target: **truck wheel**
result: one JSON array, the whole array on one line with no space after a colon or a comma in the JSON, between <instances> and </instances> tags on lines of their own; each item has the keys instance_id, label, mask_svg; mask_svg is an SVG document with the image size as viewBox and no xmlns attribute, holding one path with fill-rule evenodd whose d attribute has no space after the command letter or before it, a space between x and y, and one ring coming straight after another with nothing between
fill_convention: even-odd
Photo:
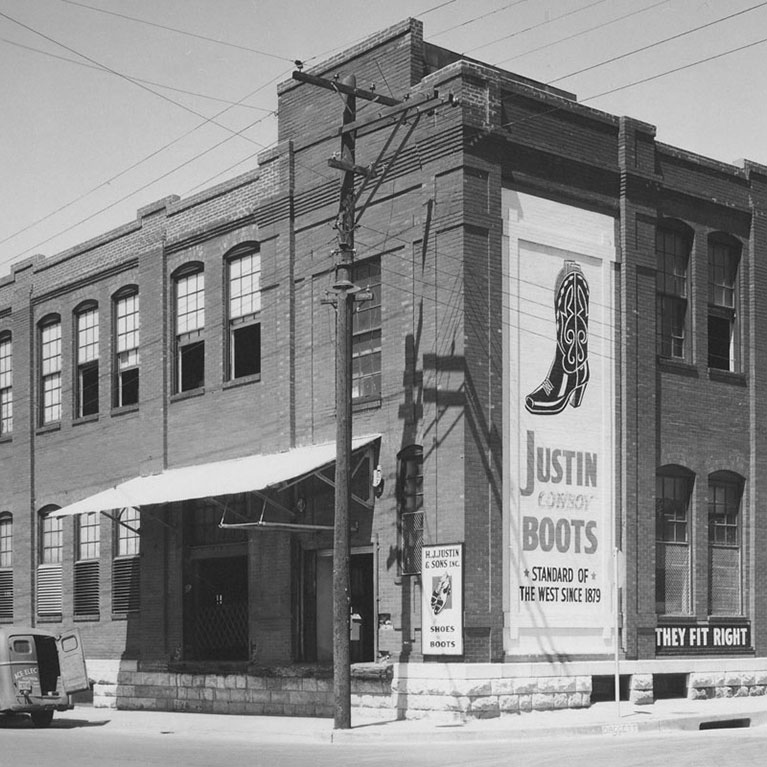
<instances>
[{"instance_id":1,"label":"truck wheel","mask_svg":"<svg viewBox=\"0 0 767 767\"><path fill-rule=\"evenodd\" d=\"M54 713L53 710L40 710L29 713L35 727L40 728L45 728L51 725Z\"/></svg>"}]
</instances>

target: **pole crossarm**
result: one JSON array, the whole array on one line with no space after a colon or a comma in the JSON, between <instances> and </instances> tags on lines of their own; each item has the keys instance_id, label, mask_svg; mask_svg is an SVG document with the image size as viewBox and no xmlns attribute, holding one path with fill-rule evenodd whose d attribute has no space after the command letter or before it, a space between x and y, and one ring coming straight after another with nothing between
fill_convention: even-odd
<instances>
[{"instance_id":1,"label":"pole crossarm","mask_svg":"<svg viewBox=\"0 0 767 767\"><path fill-rule=\"evenodd\" d=\"M393 106L402 102L400 100L380 94L372 90L361 89L350 85L336 79L329 79L311 75L297 70L292 73L293 79L347 95L354 96L361 99L389 106Z\"/></svg>"},{"instance_id":2,"label":"pole crossarm","mask_svg":"<svg viewBox=\"0 0 767 767\"><path fill-rule=\"evenodd\" d=\"M380 124L390 125L397 122L401 114L405 113L405 119L418 115L431 113L439 107L447 105L454 106L459 103L451 94L446 98L441 97L436 90L432 95L424 94L418 97L409 99L389 109L379 111L377 114L358 120L344 124L338 131L339 135L352 131L357 131L363 128L376 127Z\"/></svg>"}]
</instances>

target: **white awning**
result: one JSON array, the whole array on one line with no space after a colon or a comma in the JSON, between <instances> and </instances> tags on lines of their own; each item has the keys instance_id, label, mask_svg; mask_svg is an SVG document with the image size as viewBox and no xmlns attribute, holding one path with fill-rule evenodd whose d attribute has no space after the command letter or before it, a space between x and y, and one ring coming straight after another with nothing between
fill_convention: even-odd
<instances>
[{"instance_id":1,"label":"white awning","mask_svg":"<svg viewBox=\"0 0 767 767\"><path fill-rule=\"evenodd\" d=\"M336 442L322 444L296 448L275 454L255 455L222 461L166 470L158 474L132 478L103 491L52 512L52 518L129 507L134 507L263 490L314 473L336 461ZM379 433L352 439L352 451L363 448L380 438Z\"/></svg>"}]
</instances>

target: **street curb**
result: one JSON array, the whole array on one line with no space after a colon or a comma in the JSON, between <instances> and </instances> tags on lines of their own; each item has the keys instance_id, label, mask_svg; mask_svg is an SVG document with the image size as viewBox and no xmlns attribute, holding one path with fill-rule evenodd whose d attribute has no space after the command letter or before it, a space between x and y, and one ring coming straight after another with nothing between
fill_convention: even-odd
<instances>
[{"instance_id":1,"label":"street curb","mask_svg":"<svg viewBox=\"0 0 767 767\"><path fill-rule=\"evenodd\" d=\"M496 728L480 729L471 729L471 725L445 725L424 730L405 726L401 731L382 725L372 730L370 725L363 725L347 730L333 730L330 734L330 743L365 742L376 743L384 740L388 743L412 742L416 738L420 743L434 741L447 742L512 741L557 738L576 736L626 736L674 731L698 731L702 729L723 729L735 727L754 728L767 724L767 711L745 712L710 714L683 714L678 716L637 721L616 720L590 723L529 727L515 725L505 728L499 723Z\"/></svg>"}]
</instances>

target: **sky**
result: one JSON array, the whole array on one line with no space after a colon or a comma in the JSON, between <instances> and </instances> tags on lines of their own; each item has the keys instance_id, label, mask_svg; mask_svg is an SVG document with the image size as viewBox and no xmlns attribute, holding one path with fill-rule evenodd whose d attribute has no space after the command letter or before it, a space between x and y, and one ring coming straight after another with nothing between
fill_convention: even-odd
<instances>
[{"instance_id":1,"label":"sky","mask_svg":"<svg viewBox=\"0 0 767 767\"><path fill-rule=\"evenodd\" d=\"M426 41L574 93L582 103L611 114L628 115L657 126L657 140L724 162L738 164L741 157L767 165L767 2L743 0L285 0L0 0L0 100L4 113L0 151L0 280L13 264L38 253L50 256L135 219L138 208L173 194L184 197L257 167L257 155L276 141L276 84L289 79L297 58L310 67L379 30L412 16L423 21Z\"/></svg>"}]
</instances>

